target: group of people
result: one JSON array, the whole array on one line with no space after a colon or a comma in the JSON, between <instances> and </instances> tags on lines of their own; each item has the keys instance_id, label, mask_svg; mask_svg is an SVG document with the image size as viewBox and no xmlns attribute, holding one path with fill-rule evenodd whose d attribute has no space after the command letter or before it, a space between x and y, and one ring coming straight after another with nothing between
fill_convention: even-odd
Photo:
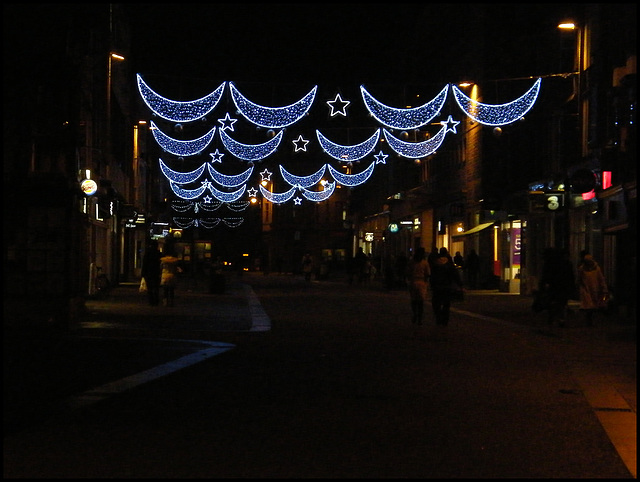
<instances>
[{"instance_id":1,"label":"group of people","mask_svg":"<svg viewBox=\"0 0 640 482\"><path fill-rule=\"evenodd\" d=\"M175 249L172 243L166 243L162 254L159 250L157 240L151 240L148 245L143 258L142 269L141 275L145 282L149 303L150 305L155 306L160 305L160 288L163 292L162 304L170 307L174 306L175 290L177 283L177 279L179 268L178 264L179 260L176 256Z\"/></svg>"},{"instance_id":2,"label":"group of people","mask_svg":"<svg viewBox=\"0 0 640 482\"><path fill-rule=\"evenodd\" d=\"M580 309L583 313L585 322L589 326L593 326L595 313L599 310L606 308L609 300L609 290L602 270L589 252L585 250L581 251L576 275L566 249L549 248L545 251L543 270L539 285L539 291L547 296L548 302L547 307L549 325L557 322L560 326L564 326L567 311L568 299L578 298L580 302Z\"/></svg>"},{"instance_id":3,"label":"group of people","mask_svg":"<svg viewBox=\"0 0 640 482\"><path fill-rule=\"evenodd\" d=\"M451 301L455 291L463 291L463 284L457 268L448 252L447 248L434 249L427 258L423 247L418 247L407 267L406 274L407 284L410 296L412 313L412 323L422 325L424 310L424 304L427 299L428 288L431 292L431 302L436 324L442 326L448 326Z\"/></svg>"},{"instance_id":4,"label":"group of people","mask_svg":"<svg viewBox=\"0 0 640 482\"><path fill-rule=\"evenodd\" d=\"M545 252L544 266L539 289L548 294L549 302L547 307L549 323L558 322L560 326L564 326L568 300L577 297L580 301L580 309L584 314L585 323L589 326L593 326L595 313L607 306L609 295L608 286L600 266L586 250L581 252L576 275L569 259L568 251L549 247ZM434 248L427 258L424 248L418 247L415 252L406 269L406 279L410 295L412 314L412 324L422 324L425 302L430 289L432 307L436 324L444 327L448 324L451 301L456 292L463 291L463 283L460 274L461 269L468 268L468 260L477 261L477 256L474 251L472 256L464 260L458 251L453 259L446 248ZM475 287L477 280L471 277L468 282Z\"/></svg>"}]
</instances>

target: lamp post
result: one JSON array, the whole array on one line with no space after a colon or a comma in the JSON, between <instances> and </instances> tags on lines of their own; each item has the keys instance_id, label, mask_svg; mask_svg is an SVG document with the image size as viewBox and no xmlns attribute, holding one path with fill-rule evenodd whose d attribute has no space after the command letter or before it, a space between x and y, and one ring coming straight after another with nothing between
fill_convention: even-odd
<instances>
[{"instance_id":1,"label":"lamp post","mask_svg":"<svg viewBox=\"0 0 640 482\"><path fill-rule=\"evenodd\" d=\"M576 84L574 90L574 96L576 99L580 138L580 153L582 157L586 156L586 149L587 143L586 139L587 131L585 124L586 120L584 102L582 97L583 81L583 72L587 66L588 52L586 40L586 31L584 27L579 25L573 21L563 21L557 27L562 30L572 31L576 31L576 45L574 59L574 73L576 80Z\"/></svg>"},{"instance_id":2,"label":"lamp post","mask_svg":"<svg viewBox=\"0 0 640 482\"><path fill-rule=\"evenodd\" d=\"M106 108L107 126L106 136L107 138L107 144L108 166L112 159L112 140L111 136L112 134L111 130L112 114L112 66L114 60L119 61L126 60L123 56L113 52L109 52L108 61L107 90L107 110Z\"/></svg>"}]
</instances>

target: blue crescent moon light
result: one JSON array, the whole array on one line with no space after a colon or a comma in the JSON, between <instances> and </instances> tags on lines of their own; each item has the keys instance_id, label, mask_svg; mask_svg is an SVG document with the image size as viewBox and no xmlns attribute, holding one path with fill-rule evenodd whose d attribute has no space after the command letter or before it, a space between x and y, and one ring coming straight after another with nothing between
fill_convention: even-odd
<instances>
[{"instance_id":1,"label":"blue crescent moon light","mask_svg":"<svg viewBox=\"0 0 640 482\"><path fill-rule=\"evenodd\" d=\"M333 158L342 162L353 162L362 159L373 151L380 138L380 129L376 129L376 131L370 138L359 144L351 146L344 146L336 144L330 141L318 130L316 130L317 137L320 144L326 153Z\"/></svg>"},{"instance_id":2,"label":"blue crescent moon light","mask_svg":"<svg viewBox=\"0 0 640 482\"><path fill-rule=\"evenodd\" d=\"M208 187L213 196L218 200L227 203L231 202L236 201L243 195L246 189L246 185L244 185L239 189L233 192L229 193L221 191L217 189L211 184L209 184Z\"/></svg>"},{"instance_id":3,"label":"blue crescent moon light","mask_svg":"<svg viewBox=\"0 0 640 482\"><path fill-rule=\"evenodd\" d=\"M372 162L369 167L362 172L357 174L350 175L341 173L334 168L330 165L328 165L329 170L332 176L335 180L338 183L345 186L352 187L362 184L368 180L372 174L375 166L375 162Z\"/></svg>"},{"instance_id":4,"label":"blue crescent moon light","mask_svg":"<svg viewBox=\"0 0 640 482\"><path fill-rule=\"evenodd\" d=\"M488 126L500 126L512 123L522 118L533 106L538 96L541 85L541 80L539 77L532 87L524 94L520 97L508 103L492 105L475 101L467 96L455 86L452 87L455 99L458 105L465 113L469 117L475 121Z\"/></svg>"},{"instance_id":5,"label":"blue crescent moon light","mask_svg":"<svg viewBox=\"0 0 640 482\"><path fill-rule=\"evenodd\" d=\"M261 185L260 186L260 191L264 198L271 202L276 204L283 203L291 199L294 195L297 189L298 188L294 187L283 193L273 193L268 190Z\"/></svg>"},{"instance_id":6,"label":"blue crescent moon light","mask_svg":"<svg viewBox=\"0 0 640 482\"><path fill-rule=\"evenodd\" d=\"M187 184L193 182L199 178L203 173L205 168L205 164L203 164L198 168L192 171L185 173L180 172L172 170L166 165L162 159L159 159L159 164L162 172L167 179L172 182L179 184Z\"/></svg>"},{"instance_id":7,"label":"blue crescent moon light","mask_svg":"<svg viewBox=\"0 0 640 482\"><path fill-rule=\"evenodd\" d=\"M335 182L332 183L328 182L324 186L323 191L313 191L302 188L301 191L302 195L307 199L315 202L319 202L323 201L327 199L332 195L335 190Z\"/></svg>"},{"instance_id":8,"label":"blue crescent moon light","mask_svg":"<svg viewBox=\"0 0 640 482\"><path fill-rule=\"evenodd\" d=\"M289 126L298 121L307 114L314 101L317 89L317 85L306 95L296 103L287 106L274 108L270 107L261 106L250 101L243 96L232 83L230 83L231 97L239 113L248 120L254 124L266 128L281 128Z\"/></svg>"},{"instance_id":9,"label":"blue crescent moon light","mask_svg":"<svg viewBox=\"0 0 640 482\"><path fill-rule=\"evenodd\" d=\"M198 198L207 188L206 184L196 189L191 190L187 190L182 188L175 183L170 180L170 186L174 193L179 197L183 199L190 200Z\"/></svg>"},{"instance_id":10,"label":"blue crescent moon light","mask_svg":"<svg viewBox=\"0 0 640 482\"><path fill-rule=\"evenodd\" d=\"M222 186L227 187L236 187L242 184L247 182L253 172L254 166L250 167L242 173L235 175L225 175L217 171L213 168L211 164L207 164L207 168L212 179Z\"/></svg>"},{"instance_id":11,"label":"blue crescent moon light","mask_svg":"<svg viewBox=\"0 0 640 482\"><path fill-rule=\"evenodd\" d=\"M312 186L318 183L322 178L325 172L326 168L326 163L319 170L312 174L307 176L298 176L291 174L285 170L282 165L279 166L281 174L283 178L286 182L292 186L304 188Z\"/></svg>"},{"instance_id":12,"label":"blue crescent moon light","mask_svg":"<svg viewBox=\"0 0 640 482\"><path fill-rule=\"evenodd\" d=\"M216 130L215 126L208 132L199 138L192 140L177 140L170 137L162 132L153 121L150 122L151 128L154 138L163 150L180 157L192 156L198 154L208 147L212 140Z\"/></svg>"},{"instance_id":13,"label":"blue crescent moon light","mask_svg":"<svg viewBox=\"0 0 640 482\"><path fill-rule=\"evenodd\" d=\"M283 132L282 130L274 137L268 141L262 144L252 145L243 144L234 140L221 129L219 133L225 147L231 154L240 159L247 161L258 161L265 158L274 152L278 148L283 136Z\"/></svg>"},{"instance_id":14,"label":"blue crescent moon light","mask_svg":"<svg viewBox=\"0 0 640 482\"><path fill-rule=\"evenodd\" d=\"M439 114L446 100L448 91L448 85L446 85L435 98L419 107L402 109L390 107L381 103L377 100L361 85L360 88L364 103L370 114L379 122L385 126L390 128L405 129L412 129L420 127L427 124Z\"/></svg>"},{"instance_id":15,"label":"blue crescent moon light","mask_svg":"<svg viewBox=\"0 0 640 482\"><path fill-rule=\"evenodd\" d=\"M425 157L434 153L440 146L444 140L447 129L444 125L433 137L422 142L406 142L396 138L387 131L383 130L384 136L391 149L401 156L412 159L417 159Z\"/></svg>"},{"instance_id":16,"label":"blue crescent moon light","mask_svg":"<svg viewBox=\"0 0 640 482\"><path fill-rule=\"evenodd\" d=\"M216 89L211 93L206 96L196 100L181 102L168 99L158 94L154 91L145 83L140 74L137 74L137 83L140 94L143 100L152 112L164 119L174 122L189 122L200 119L215 109L219 102L222 96L226 82L224 82Z\"/></svg>"}]
</instances>

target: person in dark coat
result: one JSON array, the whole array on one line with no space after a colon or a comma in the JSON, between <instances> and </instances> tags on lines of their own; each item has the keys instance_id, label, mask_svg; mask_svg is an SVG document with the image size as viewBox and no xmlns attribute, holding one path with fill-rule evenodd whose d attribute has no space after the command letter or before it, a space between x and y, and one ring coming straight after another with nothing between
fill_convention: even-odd
<instances>
[{"instance_id":1,"label":"person in dark coat","mask_svg":"<svg viewBox=\"0 0 640 482\"><path fill-rule=\"evenodd\" d=\"M462 281L456 268L446 248L442 247L439 251L438 257L432 262L431 269L430 285L432 293L432 306L437 325L445 326L448 325L450 310L451 298L454 289L462 289Z\"/></svg>"},{"instance_id":2,"label":"person in dark coat","mask_svg":"<svg viewBox=\"0 0 640 482\"><path fill-rule=\"evenodd\" d=\"M479 261L479 257L475 250L476 249L471 249L464 263L464 266L467 273L469 288L473 289L477 289L478 285Z\"/></svg>"},{"instance_id":3,"label":"person in dark coat","mask_svg":"<svg viewBox=\"0 0 640 482\"><path fill-rule=\"evenodd\" d=\"M423 247L418 247L413 257L405 269L406 273L405 275L407 282L410 298L412 313L412 323L422 325L423 310L424 304L427 298L427 285L430 274L430 268L428 263L425 258L425 251Z\"/></svg>"},{"instance_id":4,"label":"person in dark coat","mask_svg":"<svg viewBox=\"0 0 640 482\"><path fill-rule=\"evenodd\" d=\"M546 248L544 255L544 262L542 274L539 285L539 289L548 293L549 300L548 317L549 324L553 324L556 320L561 327L565 325L566 311L568 300L574 296L576 288L573 267L566 249L550 248Z\"/></svg>"},{"instance_id":5,"label":"person in dark coat","mask_svg":"<svg viewBox=\"0 0 640 482\"><path fill-rule=\"evenodd\" d=\"M143 258L141 274L145 281L147 288L147 292L149 303L150 305L155 306L159 305L159 294L161 274L161 265L160 261L161 255L158 248L158 244L156 240L151 240L148 245Z\"/></svg>"}]
</instances>

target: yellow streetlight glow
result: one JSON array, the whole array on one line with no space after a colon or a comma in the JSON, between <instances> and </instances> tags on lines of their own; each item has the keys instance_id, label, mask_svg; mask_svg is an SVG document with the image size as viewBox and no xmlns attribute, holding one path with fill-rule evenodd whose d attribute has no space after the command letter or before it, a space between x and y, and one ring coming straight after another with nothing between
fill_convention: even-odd
<instances>
[{"instance_id":1,"label":"yellow streetlight glow","mask_svg":"<svg viewBox=\"0 0 640 482\"><path fill-rule=\"evenodd\" d=\"M569 30L573 30L577 28L576 24L572 22L562 22L564 23L560 23L557 28L562 29Z\"/></svg>"}]
</instances>

